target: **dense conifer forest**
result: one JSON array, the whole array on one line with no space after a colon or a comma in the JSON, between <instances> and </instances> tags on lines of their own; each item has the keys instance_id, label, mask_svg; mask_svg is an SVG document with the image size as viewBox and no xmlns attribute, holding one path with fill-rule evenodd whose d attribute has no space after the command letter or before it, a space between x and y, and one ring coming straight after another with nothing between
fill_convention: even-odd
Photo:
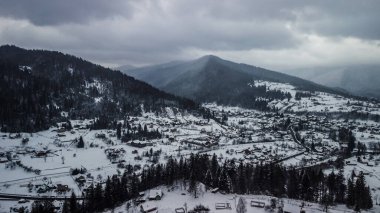
<instances>
[{"instance_id":1,"label":"dense conifer forest","mask_svg":"<svg viewBox=\"0 0 380 213\"><path fill-rule=\"evenodd\" d=\"M64 204L64 212L88 212L101 211L105 209L111 209L129 200L136 200L141 192L162 185L171 186L175 184L180 184L184 187L195 197L199 196L200 190L199 184L205 184L209 190L216 188L226 193L249 194L258 194L269 195L284 198L299 199L312 202L317 202L326 206L338 204L344 204L356 210L372 208L373 204L370 191L365 181L363 173L357 174L353 173L347 181L341 170L325 175L320 168L289 168L276 164L260 164L256 166L232 160L226 161L220 164L216 155L211 156L205 155L191 154L190 158L186 159L182 158L178 161L173 158L169 158L166 164L157 164L145 169L139 176L133 171L133 167L126 169L124 174L109 177L105 183L90 186L87 191L84 202L77 202L75 194ZM49 202L45 201L41 203L35 203L31 212L49 212Z\"/></svg>"}]
</instances>

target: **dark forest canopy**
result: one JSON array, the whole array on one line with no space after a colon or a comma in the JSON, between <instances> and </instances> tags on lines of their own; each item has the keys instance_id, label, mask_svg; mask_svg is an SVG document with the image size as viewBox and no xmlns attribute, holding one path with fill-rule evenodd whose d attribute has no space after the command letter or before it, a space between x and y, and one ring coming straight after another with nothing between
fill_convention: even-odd
<instances>
[{"instance_id":1,"label":"dark forest canopy","mask_svg":"<svg viewBox=\"0 0 380 213\"><path fill-rule=\"evenodd\" d=\"M140 192L162 185L170 186L174 184L182 184L195 197L199 196L199 189L198 184L203 183L210 189L217 188L222 191L227 193L246 194L260 194L286 198L297 199L313 202L318 202L325 206L340 204L346 204L349 208L362 209L370 209L373 205L369 188L366 183L363 173L357 174L353 174L346 180L342 170L337 173L324 174L321 169L315 168L307 168L301 169L289 168L276 164L264 164L254 165L232 160L220 162L215 154L212 156L205 155L191 154L188 159L181 158L179 161L170 157L165 164L158 164L145 168L140 175L136 174L132 165L127 166L123 175L119 176L115 175L107 179L105 186L99 184L90 186L87 191L85 202L81 205L75 201L75 197L69 202L64 203L68 212L80 212L72 209L85 209L85 212L97 212L108 208L111 209L129 200L136 199ZM42 212L38 210L39 206L43 208L43 204L34 204L32 212Z\"/></svg>"}]
</instances>

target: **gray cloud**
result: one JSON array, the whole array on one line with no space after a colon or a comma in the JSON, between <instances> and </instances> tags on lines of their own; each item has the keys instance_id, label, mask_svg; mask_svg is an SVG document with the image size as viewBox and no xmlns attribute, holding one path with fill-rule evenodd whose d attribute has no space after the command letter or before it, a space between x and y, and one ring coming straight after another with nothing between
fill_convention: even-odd
<instances>
[{"instance_id":1,"label":"gray cloud","mask_svg":"<svg viewBox=\"0 0 380 213\"><path fill-rule=\"evenodd\" d=\"M143 65L198 57L204 54L216 54L234 60L278 69L282 67L288 68L327 63L335 65L341 63L379 63L380 56L375 55L379 52L380 31L378 22L380 18L378 1L373 0L359 1L354 0L316 1L304 1L298 0L284 1L268 0L264 1L242 0L231 1L227 0L114 0L110 1L98 0L70 1L39 0L33 1L22 0L18 1L0 1L0 43L10 43L29 48L44 48L66 52L109 66L127 64Z\"/></svg>"},{"instance_id":2,"label":"gray cloud","mask_svg":"<svg viewBox=\"0 0 380 213\"><path fill-rule=\"evenodd\" d=\"M380 27L379 23L380 17L380 2L375 0L356 1L348 0L350 1L338 0L336 1L328 1L328 4L324 1L314 1L315 5L311 7L305 7L305 10L296 11L297 16L297 22L299 29L303 31L312 32L328 36L353 37L371 40L380 40Z\"/></svg>"},{"instance_id":3,"label":"gray cloud","mask_svg":"<svg viewBox=\"0 0 380 213\"><path fill-rule=\"evenodd\" d=\"M26 19L36 25L53 25L71 23L85 23L94 19L101 19L120 15L123 16L129 16L131 11L128 9L130 8L128 0L113 0L111 1L97 0L32 0L34 1L27 0L19 0L15 1L0 1L0 15L4 17L9 17L17 19Z\"/></svg>"}]
</instances>

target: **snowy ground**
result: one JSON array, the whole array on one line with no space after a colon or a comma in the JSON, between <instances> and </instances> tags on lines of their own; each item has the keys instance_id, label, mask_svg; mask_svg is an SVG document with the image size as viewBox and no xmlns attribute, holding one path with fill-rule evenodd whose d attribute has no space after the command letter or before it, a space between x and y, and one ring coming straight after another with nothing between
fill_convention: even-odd
<instances>
[{"instance_id":1,"label":"snowy ground","mask_svg":"<svg viewBox=\"0 0 380 213\"><path fill-rule=\"evenodd\" d=\"M196 198L181 186L177 185L176 187L160 187L153 190L159 189L162 190L164 194L162 199L159 201L149 201L149 200L142 204L144 207L157 208L157 212L162 213L174 213L176 208L183 208L189 210L193 209L197 205L201 204L204 206L209 208L210 212L231 213L236 213L236 206L240 197L245 198L246 204L247 212L261 213L268 212L263 208L253 207L249 206L251 201L256 201L263 202L267 205L269 205L273 197L260 195L240 195L230 194L226 195L218 193L212 193L203 188L198 198ZM323 208L320 204L305 202L297 200L284 199L278 203L283 203L284 210L290 212L300 212L302 204L304 203L303 209L307 212L316 213L323 212ZM104 212L127 212L134 213L140 212L141 205L135 207L127 208L127 202L123 205L118 207L113 210L109 210ZM329 212L333 213L354 212L342 205L329 207ZM228 203L231 207L231 209L216 209L216 203ZM379 212L380 210L379 205L372 210L367 212ZM145 192L146 196L149 194L149 190Z\"/></svg>"},{"instance_id":2,"label":"snowy ground","mask_svg":"<svg viewBox=\"0 0 380 213\"><path fill-rule=\"evenodd\" d=\"M351 112L349 111L367 112L370 114L380 114L379 105L376 103L362 101L358 101L352 98L348 98L338 95L320 92L316 92L312 93L312 97L308 98L303 98L300 100L296 100L295 97L296 92L300 90L289 84L280 83L264 81L254 81L252 85L261 86L266 86L268 90L279 90L283 92L289 92L292 96L291 101L285 100L273 100L269 105L274 108L276 108L283 112L287 111L288 112Z\"/></svg>"}]
</instances>

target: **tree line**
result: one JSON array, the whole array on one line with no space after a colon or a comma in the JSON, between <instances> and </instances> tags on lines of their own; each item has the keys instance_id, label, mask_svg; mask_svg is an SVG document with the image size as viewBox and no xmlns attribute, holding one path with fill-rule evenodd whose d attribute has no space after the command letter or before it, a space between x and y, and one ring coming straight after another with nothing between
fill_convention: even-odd
<instances>
[{"instance_id":1,"label":"tree line","mask_svg":"<svg viewBox=\"0 0 380 213\"><path fill-rule=\"evenodd\" d=\"M288 168L278 164L264 164L254 165L233 160L227 160L222 163L215 154L211 157L205 154L201 155L195 154L191 154L188 159L181 158L178 160L170 157L166 163L153 165L145 169L138 175L132 170L125 170L124 174L120 176L116 175L107 178L105 184L98 183L87 188L84 203L78 203L75 198L65 202L64 207L65 212L88 212L101 211L105 209L111 209L129 200L133 200L139 196L139 192L144 191L162 185L182 184L196 198L199 194L199 183L203 183L209 188L216 188L226 193L249 194L260 194L286 198L297 199L313 202L318 202L325 205L344 204L351 208L360 209L368 209L372 208L372 202L370 189L366 184L363 173L356 175L353 173L350 178L346 181L342 171L335 173L325 174L319 169L303 168L305 169ZM37 203L31 212L45 212L40 210L42 203Z\"/></svg>"}]
</instances>

